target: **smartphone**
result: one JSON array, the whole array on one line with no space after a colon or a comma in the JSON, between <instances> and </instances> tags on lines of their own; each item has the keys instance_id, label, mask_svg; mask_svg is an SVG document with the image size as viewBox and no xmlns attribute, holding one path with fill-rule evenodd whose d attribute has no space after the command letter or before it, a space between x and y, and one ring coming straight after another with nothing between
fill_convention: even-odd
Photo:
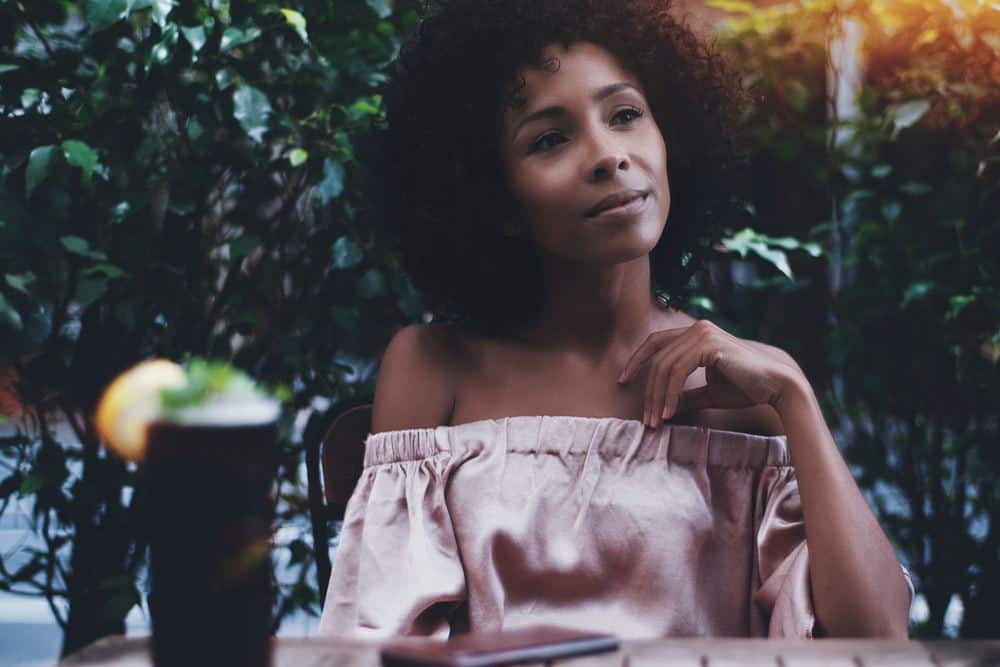
<instances>
[{"instance_id":1,"label":"smartphone","mask_svg":"<svg viewBox=\"0 0 1000 667\"><path fill-rule=\"evenodd\" d=\"M408 639L391 641L381 648L381 659L383 667L485 667L552 660L557 658L615 651L619 649L619 640L613 635L548 625L537 625L496 632L483 632L458 635L446 641L426 639Z\"/></svg>"}]
</instances>

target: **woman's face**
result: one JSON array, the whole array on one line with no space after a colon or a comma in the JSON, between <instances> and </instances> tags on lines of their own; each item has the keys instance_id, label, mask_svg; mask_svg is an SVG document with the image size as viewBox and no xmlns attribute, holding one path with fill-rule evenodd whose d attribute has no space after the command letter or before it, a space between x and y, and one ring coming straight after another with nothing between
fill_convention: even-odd
<instances>
[{"instance_id":1,"label":"woman's face","mask_svg":"<svg viewBox=\"0 0 1000 667\"><path fill-rule=\"evenodd\" d=\"M560 61L558 70L527 68L521 72L526 84L517 94L527 102L517 110L505 105L502 121L501 158L508 185L521 211L520 225L506 226L505 233L525 233L539 250L566 260L592 264L620 263L650 253L663 231L670 203L665 144L638 79L622 68L615 57L603 47L587 42L575 42L567 50L557 43L544 48L543 59L555 57ZM620 194L641 196L623 209L592 215L592 210L607 197Z\"/></svg>"}]
</instances>

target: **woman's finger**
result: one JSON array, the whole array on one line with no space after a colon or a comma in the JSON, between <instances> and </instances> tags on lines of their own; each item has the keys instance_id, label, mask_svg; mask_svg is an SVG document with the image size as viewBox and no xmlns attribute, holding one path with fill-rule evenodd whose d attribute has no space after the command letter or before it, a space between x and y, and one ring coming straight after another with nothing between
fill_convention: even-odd
<instances>
[{"instance_id":1,"label":"woman's finger","mask_svg":"<svg viewBox=\"0 0 1000 667\"><path fill-rule=\"evenodd\" d=\"M667 420L676 414L680 396L687 379L693 371L703 364L704 348L703 341L698 341L693 345L687 346L673 363L670 375L670 382L666 388L665 395L659 404L660 417Z\"/></svg>"},{"instance_id":2,"label":"woman's finger","mask_svg":"<svg viewBox=\"0 0 1000 667\"><path fill-rule=\"evenodd\" d=\"M661 349L685 333L690 327L658 331L651 333L633 353L626 365L618 380L619 384L628 382L637 371L647 360Z\"/></svg>"},{"instance_id":3,"label":"woman's finger","mask_svg":"<svg viewBox=\"0 0 1000 667\"><path fill-rule=\"evenodd\" d=\"M657 428L664 417L664 407L672 387L683 387L692 370L685 370L685 360L697 351L700 341L696 340L679 341L655 363L658 367L657 376L653 386L650 407L652 422L652 427Z\"/></svg>"},{"instance_id":4,"label":"woman's finger","mask_svg":"<svg viewBox=\"0 0 1000 667\"><path fill-rule=\"evenodd\" d=\"M666 350L662 350L654 354L648 361L648 370L646 378L646 383L643 400L643 423L647 426L651 427L653 422L652 418L655 408L653 400L657 382L661 379L661 360L669 352Z\"/></svg>"}]
</instances>

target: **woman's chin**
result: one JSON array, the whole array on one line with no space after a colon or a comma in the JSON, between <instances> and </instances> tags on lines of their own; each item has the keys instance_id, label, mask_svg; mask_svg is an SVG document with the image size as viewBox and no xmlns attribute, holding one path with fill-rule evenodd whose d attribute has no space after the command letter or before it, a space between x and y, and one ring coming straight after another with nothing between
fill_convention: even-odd
<instances>
[{"instance_id":1,"label":"woman's chin","mask_svg":"<svg viewBox=\"0 0 1000 667\"><path fill-rule=\"evenodd\" d=\"M644 229L640 226L636 226L629 234L623 234L620 239L610 240L605 245L605 254L612 256L614 263L623 263L649 255L659 241L663 226L653 229Z\"/></svg>"}]
</instances>

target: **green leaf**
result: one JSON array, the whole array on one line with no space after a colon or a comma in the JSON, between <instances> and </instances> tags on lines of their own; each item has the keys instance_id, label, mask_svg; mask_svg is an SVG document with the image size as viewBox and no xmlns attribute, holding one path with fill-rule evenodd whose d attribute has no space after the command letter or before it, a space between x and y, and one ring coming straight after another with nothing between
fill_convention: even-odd
<instances>
[{"instance_id":1,"label":"green leaf","mask_svg":"<svg viewBox=\"0 0 1000 667\"><path fill-rule=\"evenodd\" d=\"M84 273L84 275L100 275L110 279L120 278L129 276L129 273L115 265L106 263L100 263L88 268Z\"/></svg>"},{"instance_id":2,"label":"green leaf","mask_svg":"<svg viewBox=\"0 0 1000 667\"><path fill-rule=\"evenodd\" d=\"M282 403L286 403L293 398L293 392L287 385L279 384L273 388L272 394L275 399Z\"/></svg>"},{"instance_id":3,"label":"green leaf","mask_svg":"<svg viewBox=\"0 0 1000 667\"><path fill-rule=\"evenodd\" d=\"M329 310L330 319L339 326L345 330L352 331L358 327L359 313L357 307L331 306Z\"/></svg>"},{"instance_id":4,"label":"green leaf","mask_svg":"<svg viewBox=\"0 0 1000 667\"><path fill-rule=\"evenodd\" d=\"M85 178L89 180L96 171L99 175L106 176L106 169L100 164L98 153L86 143L78 140L66 140L61 145L64 155L68 163L73 166L80 167L83 171Z\"/></svg>"},{"instance_id":5,"label":"green leaf","mask_svg":"<svg viewBox=\"0 0 1000 667\"><path fill-rule=\"evenodd\" d=\"M969 305L977 300L976 295L957 295L950 297L949 302L950 308L945 317L946 320L950 320L955 318Z\"/></svg>"},{"instance_id":6,"label":"green leaf","mask_svg":"<svg viewBox=\"0 0 1000 667\"><path fill-rule=\"evenodd\" d=\"M798 248L800 245L798 241L789 237L778 239L772 239L756 232L750 228L745 228L732 237L722 240L723 246L729 250L738 252L741 258L745 258L748 252L752 252L774 266L790 279L794 279L784 251L769 248L767 243L774 243L775 245Z\"/></svg>"},{"instance_id":7,"label":"green leaf","mask_svg":"<svg viewBox=\"0 0 1000 667\"><path fill-rule=\"evenodd\" d=\"M223 360L208 360L198 357L191 357L184 362L187 379L187 383L180 387L161 391L162 404L168 416L183 408L201 405L213 395L224 395L235 398L255 398L268 395L264 388L256 384L250 376L240 369Z\"/></svg>"},{"instance_id":8,"label":"green leaf","mask_svg":"<svg viewBox=\"0 0 1000 667\"><path fill-rule=\"evenodd\" d=\"M715 311L715 306L713 302L708 297L702 296L695 296L690 299L690 303L703 309L709 311Z\"/></svg>"},{"instance_id":9,"label":"green leaf","mask_svg":"<svg viewBox=\"0 0 1000 667\"><path fill-rule=\"evenodd\" d=\"M289 565L304 562L312 552L311 548L301 539L295 539L288 546L290 552Z\"/></svg>"},{"instance_id":10,"label":"green leaf","mask_svg":"<svg viewBox=\"0 0 1000 667\"><path fill-rule=\"evenodd\" d=\"M318 196L322 204L326 204L331 200L337 197L342 193L343 189L344 168L340 163L329 158L325 158L323 168L323 177L318 185L317 190Z\"/></svg>"},{"instance_id":11,"label":"green leaf","mask_svg":"<svg viewBox=\"0 0 1000 667\"><path fill-rule=\"evenodd\" d=\"M877 164L872 167L871 172L872 177L878 179L882 179L890 175L893 169L892 165L888 164Z\"/></svg>"},{"instance_id":12,"label":"green leaf","mask_svg":"<svg viewBox=\"0 0 1000 667\"><path fill-rule=\"evenodd\" d=\"M787 261L787 257L784 251L769 248L763 244L752 244L751 249L753 252L772 265L790 279L794 279L791 269Z\"/></svg>"},{"instance_id":13,"label":"green leaf","mask_svg":"<svg viewBox=\"0 0 1000 667\"><path fill-rule=\"evenodd\" d=\"M34 281L36 278L35 273L28 271L21 274L5 274L5 282L14 289L28 295L27 285Z\"/></svg>"},{"instance_id":14,"label":"green leaf","mask_svg":"<svg viewBox=\"0 0 1000 667\"><path fill-rule=\"evenodd\" d=\"M896 139L900 131L915 124L926 114L930 107L930 103L925 100L915 100L891 106L887 111L887 117L893 123L892 140Z\"/></svg>"},{"instance_id":15,"label":"green leaf","mask_svg":"<svg viewBox=\"0 0 1000 667\"><path fill-rule=\"evenodd\" d=\"M880 209L883 216L890 223L895 222L901 214L903 206L901 202L895 200L891 200L883 203Z\"/></svg>"},{"instance_id":16,"label":"green leaf","mask_svg":"<svg viewBox=\"0 0 1000 667\"><path fill-rule=\"evenodd\" d=\"M35 88L27 88L22 91L21 98L21 106L26 110L35 106L42 98L42 90Z\"/></svg>"},{"instance_id":17,"label":"green leaf","mask_svg":"<svg viewBox=\"0 0 1000 667\"><path fill-rule=\"evenodd\" d=\"M199 52L206 42L206 34L204 26L195 26L193 27L182 27L181 32L190 45L195 53Z\"/></svg>"},{"instance_id":18,"label":"green leaf","mask_svg":"<svg viewBox=\"0 0 1000 667\"><path fill-rule=\"evenodd\" d=\"M81 257L103 261L107 260L107 256L102 252L92 250L86 240L76 236L70 235L61 238L60 241L65 250L70 253Z\"/></svg>"},{"instance_id":19,"label":"green leaf","mask_svg":"<svg viewBox=\"0 0 1000 667\"><path fill-rule=\"evenodd\" d=\"M220 52L224 52L228 50L251 42L258 38L262 33L261 29L255 26L251 26L245 30L233 27L227 28L224 32L220 44Z\"/></svg>"},{"instance_id":20,"label":"green leaf","mask_svg":"<svg viewBox=\"0 0 1000 667\"><path fill-rule=\"evenodd\" d=\"M19 65L7 64L0 64L0 74L2 74L19 69Z\"/></svg>"},{"instance_id":21,"label":"green leaf","mask_svg":"<svg viewBox=\"0 0 1000 667\"><path fill-rule=\"evenodd\" d=\"M248 234L229 241L230 255L231 259L240 259L247 256L255 249L261 245L262 240L258 235Z\"/></svg>"},{"instance_id":22,"label":"green leaf","mask_svg":"<svg viewBox=\"0 0 1000 667\"><path fill-rule=\"evenodd\" d=\"M929 293L934 286L933 282L925 281L919 281L909 285L904 292L903 299L901 303L901 308L905 308L913 301L921 299Z\"/></svg>"},{"instance_id":23,"label":"green leaf","mask_svg":"<svg viewBox=\"0 0 1000 667\"><path fill-rule=\"evenodd\" d=\"M102 297L107 292L108 286L108 279L101 276L85 276L78 282L75 299L82 310L86 309L93 303Z\"/></svg>"},{"instance_id":24,"label":"green leaf","mask_svg":"<svg viewBox=\"0 0 1000 667\"><path fill-rule=\"evenodd\" d=\"M373 268L365 272L359 281L358 288L358 294L366 299L385 294L386 286L384 277L378 270Z\"/></svg>"},{"instance_id":25,"label":"green leaf","mask_svg":"<svg viewBox=\"0 0 1000 667\"><path fill-rule=\"evenodd\" d=\"M129 0L128 14L135 12L150 9L153 20L162 30L166 24L167 18L174 5L173 0Z\"/></svg>"},{"instance_id":26,"label":"green leaf","mask_svg":"<svg viewBox=\"0 0 1000 667\"><path fill-rule=\"evenodd\" d=\"M379 108L366 99L363 98L356 101L351 108L356 114L351 114L357 118L361 118L368 115L375 115L379 113Z\"/></svg>"},{"instance_id":27,"label":"green leaf","mask_svg":"<svg viewBox=\"0 0 1000 667\"><path fill-rule=\"evenodd\" d=\"M121 201L110 210L110 217L109 219L112 224L121 224L129 214L131 209L130 204L126 201Z\"/></svg>"},{"instance_id":28,"label":"green leaf","mask_svg":"<svg viewBox=\"0 0 1000 667\"><path fill-rule=\"evenodd\" d=\"M305 149L299 148L294 148L289 155L289 161L292 167L297 167L306 162L308 159L309 154Z\"/></svg>"},{"instance_id":29,"label":"green leaf","mask_svg":"<svg viewBox=\"0 0 1000 667\"><path fill-rule=\"evenodd\" d=\"M366 4L376 13L379 18L386 18L392 14L392 4L391 0L366 0Z\"/></svg>"},{"instance_id":30,"label":"green leaf","mask_svg":"<svg viewBox=\"0 0 1000 667\"><path fill-rule=\"evenodd\" d=\"M53 156L56 155L55 146L43 146L33 149L29 157L25 178L26 184L26 193L29 198L32 193L39 184L45 180L51 169Z\"/></svg>"},{"instance_id":31,"label":"green leaf","mask_svg":"<svg viewBox=\"0 0 1000 667\"><path fill-rule=\"evenodd\" d=\"M929 185L919 182L911 181L901 185L899 189L903 193L915 196L918 196L929 193L932 189Z\"/></svg>"},{"instance_id":32,"label":"green leaf","mask_svg":"<svg viewBox=\"0 0 1000 667\"><path fill-rule=\"evenodd\" d=\"M0 292L0 321L4 321L14 329L18 331L22 331L23 325L22 318L18 312L6 299Z\"/></svg>"},{"instance_id":33,"label":"green leaf","mask_svg":"<svg viewBox=\"0 0 1000 667\"><path fill-rule=\"evenodd\" d=\"M130 6L129 0L87 0L86 17L91 33L97 32L106 28L127 16Z\"/></svg>"},{"instance_id":34,"label":"green leaf","mask_svg":"<svg viewBox=\"0 0 1000 667\"><path fill-rule=\"evenodd\" d=\"M141 595L135 586L132 585L113 594L107 598L101 611L101 622L109 625L123 623L129 612L135 606L141 604Z\"/></svg>"},{"instance_id":35,"label":"green leaf","mask_svg":"<svg viewBox=\"0 0 1000 667\"><path fill-rule=\"evenodd\" d=\"M259 143L263 142L263 135L267 131L268 119L272 110L269 100L263 92L249 85L243 85L236 90L233 95L234 111L234 116L253 141Z\"/></svg>"},{"instance_id":36,"label":"green leaf","mask_svg":"<svg viewBox=\"0 0 1000 667\"><path fill-rule=\"evenodd\" d=\"M282 8L281 11L286 20L287 24L294 28L304 42L309 43L306 20L301 13L292 9Z\"/></svg>"},{"instance_id":37,"label":"green leaf","mask_svg":"<svg viewBox=\"0 0 1000 667\"><path fill-rule=\"evenodd\" d=\"M131 576L127 575L118 575L104 578L97 584L97 589L101 591L111 591L129 587L133 584L133 580Z\"/></svg>"},{"instance_id":38,"label":"green leaf","mask_svg":"<svg viewBox=\"0 0 1000 667\"><path fill-rule=\"evenodd\" d=\"M152 49L147 59L147 68L154 62L161 64L168 63L172 58L179 35L176 24L171 24L164 29L161 39Z\"/></svg>"},{"instance_id":39,"label":"green leaf","mask_svg":"<svg viewBox=\"0 0 1000 667\"><path fill-rule=\"evenodd\" d=\"M152 4L152 16L155 23L162 29L166 25L167 19L174 6L174 2L171 0L154 0Z\"/></svg>"},{"instance_id":40,"label":"green leaf","mask_svg":"<svg viewBox=\"0 0 1000 667\"><path fill-rule=\"evenodd\" d=\"M805 250L810 256L815 257L819 257L823 254L821 244L809 242L811 243L806 243L801 246L801 249Z\"/></svg>"},{"instance_id":41,"label":"green leaf","mask_svg":"<svg viewBox=\"0 0 1000 667\"><path fill-rule=\"evenodd\" d=\"M332 258L331 262L334 267L340 269L352 268L360 263L363 257L362 250L346 236L341 236L334 244L332 250Z\"/></svg>"},{"instance_id":42,"label":"green leaf","mask_svg":"<svg viewBox=\"0 0 1000 667\"><path fill-rule=\"evenodd\" d=\"M215 77L216 84L220 90L224 90L234 83L237 77L236 73L231 68L222 68L216 72Z\"/></svg>"},{"instance_id":43,"label":"green leaf","mask_svg":"<svg viewBox=\"0 0 1000 667\"><path fill-rule=\"evenodd\" d=\"M22 497L35 493L44 486L44 478L40 475L32 473L25 477L21 483L19 490L19 495Z\"/></svg>"},{"instance_id":44,"label":"green leaf","mask_svg":"<svg viewBox=\"0 0 1000 667\"><path fill-rule=\"evenodd\" d=\"M818 243L804 243L792 237L770 237L761 234L757 238L769 246L778 246L788 250L802 250L808 253L810 256L817 257L822 254L822 250Z\"/></svg>"}]
</instances>

